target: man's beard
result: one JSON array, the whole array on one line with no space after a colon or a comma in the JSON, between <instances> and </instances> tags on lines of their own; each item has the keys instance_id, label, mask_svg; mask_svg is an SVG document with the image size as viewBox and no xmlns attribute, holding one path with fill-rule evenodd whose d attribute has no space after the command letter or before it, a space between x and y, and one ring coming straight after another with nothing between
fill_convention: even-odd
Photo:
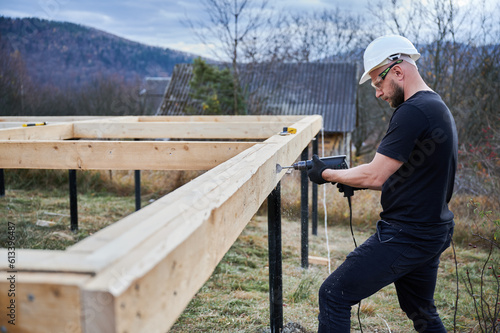
<instances>
[{"instance_id":1,"label":"man's beard","mask_svg":"<svg viewBox=\"0 0 500 333\"><path fill-rule=\"evenodd\" d=\"M389 100L389 104L392 108L396 108L404 102L404 89L399 86L398 86L392 79L390 83L393 91L393 95L392 96Z\"/></svg>"}]
</instances>

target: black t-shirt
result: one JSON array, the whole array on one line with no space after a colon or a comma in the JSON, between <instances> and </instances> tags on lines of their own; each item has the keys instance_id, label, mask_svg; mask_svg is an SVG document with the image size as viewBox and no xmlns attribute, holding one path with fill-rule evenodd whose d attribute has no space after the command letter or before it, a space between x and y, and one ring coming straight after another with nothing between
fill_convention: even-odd
<instances>
[{"instance_id":1,"label":"black t-shirt","mask_svg":"<svg viewBox=\"0 0 500 333\"><path fill-rule=\"evenodd\" d=\"M456 127L453 117L439 95L431 91L420 91L412 96L394 111L386 134L376 152L405 163L383 184L381 202L383 210L380 215L382 219L389 221L436 223L450 222L455 215L447 208L452 195L457 161L458 141Z\"/></svg>"}]
</instances>

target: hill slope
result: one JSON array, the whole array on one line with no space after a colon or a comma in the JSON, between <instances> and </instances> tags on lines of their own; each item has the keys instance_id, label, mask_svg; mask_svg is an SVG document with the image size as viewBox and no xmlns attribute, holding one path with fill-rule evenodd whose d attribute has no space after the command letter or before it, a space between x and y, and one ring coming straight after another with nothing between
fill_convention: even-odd
<instances>
[{"instance_id":1,"label":"hill slope","mask_svg":"<svg viewBox=\"0 0 500 333\"><path fill-rule=\"evenodd\" d=\"M174 65L183 62L191 62L196 56L173 50L149 46L127 40L99 30L71 23L51 21L34 18L13 19L0 16L0 43L10 52L18 51L23 58L28 75L37 83L51 83L57 86L78 85L98 76L118 75L127 80L141 79L146 76L166 76L171 75Z\"/></svg>"}]
</instances>

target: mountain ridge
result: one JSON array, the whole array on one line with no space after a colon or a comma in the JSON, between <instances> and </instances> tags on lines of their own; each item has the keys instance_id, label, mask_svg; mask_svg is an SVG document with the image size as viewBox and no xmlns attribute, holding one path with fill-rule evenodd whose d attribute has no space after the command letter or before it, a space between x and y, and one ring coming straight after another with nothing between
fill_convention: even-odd
<instances>
[{"instance_id":1,"label":"mountain ridge","mask_svg":"<svg viewBox=\"0 0 500 333\"><path fill-rule=\"evenodd\" d=\"M39 84L49 84L60 87L68 86L77 86L100 77L118 76L127 81L141 80L147 76L171 76L175 64L190 62L198 56L170 49L147 45L132 41L92 27L66 22L52 21L36 18L11 18L0 16L0 43L9 53L18 52L23 60L28 74L33 81Z\"/></svg>"}]
</instances>

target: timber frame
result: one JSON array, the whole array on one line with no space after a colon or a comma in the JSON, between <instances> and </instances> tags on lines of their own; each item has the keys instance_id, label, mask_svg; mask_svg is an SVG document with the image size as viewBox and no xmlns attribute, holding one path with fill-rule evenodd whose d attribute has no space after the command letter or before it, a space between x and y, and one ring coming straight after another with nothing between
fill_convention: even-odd
<instances>
[{"instance_id":1,"label":"timber frame","mask_svg":"<svg viewBox=\"0 0 500 333\"><path fill-rule=\"evenodd\" d=\"M0 248L0 305L3 324L8 304L9 276L15 275L16 325L4 325L10 332L166 332L171 327L195 294L212 273L218 263L286 172L277 173L276 164L287 165L293 163L322 127L322 116L128 116L124 117L0 117L0 169L24 169L185 170L209 170L197 178L151 204L90 236L63 251L15 249L15 268L8 267L8 249ZM279 135L285 126L296 128L296 134ZM47 122L42 126L20 126L26 123ZM176 140L154 140L166 138Z\"/></svg>"}]
</instances>

